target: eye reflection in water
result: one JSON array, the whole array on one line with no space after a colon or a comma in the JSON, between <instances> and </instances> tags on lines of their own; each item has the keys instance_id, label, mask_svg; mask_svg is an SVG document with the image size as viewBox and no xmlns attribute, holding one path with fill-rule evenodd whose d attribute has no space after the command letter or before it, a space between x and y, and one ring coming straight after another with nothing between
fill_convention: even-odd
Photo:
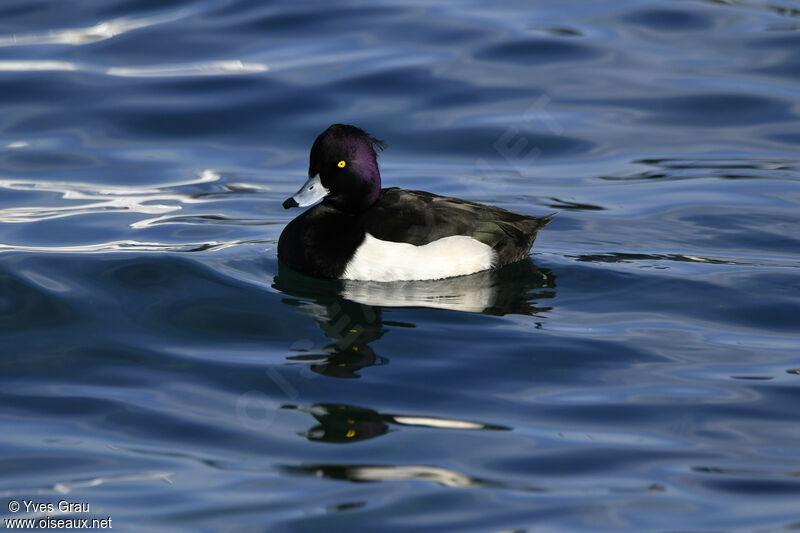
<instances>
[{"instance_id":1,"label":"eye reflection in water","mask_svg":"<svg viewBox=\"0 0 800 533\"><path fill-rule=\"evenodd\" d=\"M290 297L283 302L310 316L317 322L325 335L335 342L325 347L325 353L304 354L288 357L291 361L308 362L312 371L331 377L358 378L358 371L370 366L387 364L388 360L376 354L369 345L387 332L386 326L415 328L416 324L385 321L382 317L382 307L423 307L493 315L520 314L540 318L552 308L536 304L540 300L555 297L555 275L547 269L536 268L530 258L502 268L449 279L399 282L370 282L346 280L324 280L303 275L280 263L278 275L274 278L273 287Z\"/></svg>"},{"instance_id":2,"label":"eye reflection in water","mask_svg":"<svg viewBox=\"0 0 800 533\"><path fill-rule=\"evenodd\" d=\"M507 427L459 420L380 413L372 409L354 406L335 404L315 404L310 406L292 405L285 405L281 408L302 411L312 416L320 423L301 435L312 441L332 443L345 443L366 440L383 435L390 431L390 425L425 427L444 429L479 430L511 430Z\"/></svg>"}]
</instances>

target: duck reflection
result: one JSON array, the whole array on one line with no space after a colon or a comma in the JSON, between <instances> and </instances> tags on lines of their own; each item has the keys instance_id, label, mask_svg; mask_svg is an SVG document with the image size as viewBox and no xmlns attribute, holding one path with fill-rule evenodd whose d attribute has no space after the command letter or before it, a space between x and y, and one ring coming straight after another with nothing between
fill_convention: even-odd
<instances>
[{"instance_id":1,"label":"duck reflection","mask_svg":"<svg viewBox=\"0 0 800 533\"><path fill-rule=\"evenodd\" d=\"M342 280L341 296L347 299L367 305L389 307L424 307L494 315L519 314L535 316L551 309L550 307L538 307L534 305L535 300L554 297L554 275L548 269L538 269L528 257L527 259L497 270L489 270L465 276L436 280L381 282Z\"/></svg>"},{"instance_id":2,"label":"duck reflection","mask_svg":"<svg viewBox=\"0 0 800 533\"><path fill-rule=\"evenodd\" d=\"M273 282L273 287L289 296L283 302L310 316L317 322L325 335L336 342L324 347L324 353L309 353L289 357L291 361L308 362L313 372L333 377L358 378L358 371L366 367L384 364L389 362L375 353L368 344L382 337L387 330L386 326L415 328L414 324L382 320L382 307L424 307L494 315L519 314L540 317L552 308L538 305L537 301L555 297L555 276L547 269L539 269L528 258L503 268L454 278L438 280L387 282L370 282L347 280L325 280L306 276L279 262L279 271Z\"/></svg>"},{"instance_id":3,"label":"duck reflection","mask_svg":"<svg viewBox=\"0 0 800 533\"><path fill-rule=\"evenodd\" d=\"M453 469L423 465L401 465L379 464L348 465L336 464L320 464L287 465L282 466L281 470L287 474L302 475L357 482L425 481L452 488L492 488L532 493L541 493L548 491L544 488L525 484L505 483L471 476Z\"/></svg>"},{"instance_id":4,"label":"duck reflection","mask_svg":"<svg viewBox=\"0 0 800 533\"><path fill-rule=\"evenodd\" d=\"M288 357L290 361L308 362L313 372L331 377L344 378L359 378L358 371L366 367L385 364L387 360L376 355L369 343L378 339L385 333L380 308L363 305L338 298L332 299L321 294L315 303L302 300L283 300L288 304L299 308L302 312L311 316L319 325L325 335L336 341L324 348L324 353L310 353Z\"/></svg>"},{"instance_id":5,"label":"duck reflection","mask_svg":"<svg viewBox=\"0 0 800 533\"><path fill-rule=\"evenodd\" d=\"M390 425L469 430L509 430L509 427L460 420L381 413L372 409L355 406L336 404L315 404L310 406L292 405L285 405L281 408L297 410L313 416L319 424L301 434L311 441L334 443L345 443L371 439L382 435L390 431Z\"/></svg>"}]
</instances>

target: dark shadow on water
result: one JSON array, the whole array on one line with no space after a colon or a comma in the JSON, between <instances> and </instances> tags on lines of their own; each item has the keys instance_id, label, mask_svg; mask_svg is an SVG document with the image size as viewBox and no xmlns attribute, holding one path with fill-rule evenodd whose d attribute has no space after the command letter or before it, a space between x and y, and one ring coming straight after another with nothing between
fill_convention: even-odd
<instances>
[{"instance_id":1,"label":"dark shadow on water","mask_svg":"<svg viewBox=\"0 0 800 533\"><path fill-rule=\"evenodd\" d=\"M665 269L669 267L658 263L667 262L678 262L711 264L765 267L798 268L797 264L785 262L762 260L743 260L739 258L718 257L680 254L650 254L615 252L589 254L573 255L566 255L580 262L601 263L632 263L641 262L643 267L650 268Z\"/></svg>"},{"instance_id":2,"label":"dark shadow on water","mask_svg":"<svg viewBox=\"0 0 800 533\"><path fill-rule=\"evenodd\" d=\"M273 287L288 296L282 302L314 319L327 337L335 341L324 349L324 353L305 353L288 358L292 361L309 363L312 371L332 377L357 378L359 370L369 366L384 364L389 362L375 353L368 344L384 336L386 326L414 328L416 324L383 321L382 309L386 307L420 307L494 315L519 314L541 318L552 308L538 305L538 300L555 298L555 277L549 270L537 268L530 259L526 259L500 269L441 280L390 282L370 282L346 280L325 280L302 275L279 261L278 275L273 279Z\"/></svg>"},{"instance_id":3,"label":"dark shadow on water","mask_svg":"<svg viewBox=\"0 0 800 533\"><path fill-rule=\"evenodd\" d=\"M357 372L366 367L386 364L387 360L375 354L369 344L383 336L385 331L380 308L363 305L334 297L321 296L316 302L284 298L283 302L312 317L318 324L325 335L335 341L324 348L324 353L308 353L288 357L290 361L308 363L313 372L331 377L346 378L359 378Z\"/></svg>"},{"instance_id":4,"label":"dark shadow on water","mask_svg":"<svg viewBox=\"0 0 800 533\"><path fill-rule=\"evenodd\" d=\"M652 158L635 160L631 163L647 166L652 169L624 175L614 175L600 176L600 179L609 181L678 180L715 178L734 179L797 181L800 177L797 172L800 168L799 161L795 159L715 159L709 158L687 159L659 159Z\"/></svg>"},{"instance_id":5,"label":"dark shadow on water","mask_svg":"<svg viewBox=\"0 0 800 533\"><path fill-rule=\"evenodd\" d=\"M549 202L542 205L560 210L589 211L599 211L606 210L607 208L597 205L585 203L581 203L564 200L555 197L551 197Z\"/></svg>"}]
</instances>

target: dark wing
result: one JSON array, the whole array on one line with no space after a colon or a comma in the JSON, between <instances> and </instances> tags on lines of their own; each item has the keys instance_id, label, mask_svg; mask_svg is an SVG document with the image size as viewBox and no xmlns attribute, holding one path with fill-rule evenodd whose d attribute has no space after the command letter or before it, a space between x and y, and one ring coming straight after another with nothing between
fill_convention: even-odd
<instances>
[{"instance_id":1,"label":"dark wing","mask_svg":"<svg viewBox=\"0 0 800 533\"><path fill-rule=\"evenodd\" d=\"M421 191L413 191L396 188L382 189L378 200L362 218L364 230L379 239L395 242L404 242L416 245L423 245L442 238L455 235L469 236L492 247L498 254L498 266L515 261L527 256L537 232L549 222L550 216L540 218L521 215L497 207L484 205L459 199L440 196Z\"/></svg>"}]
</instances>

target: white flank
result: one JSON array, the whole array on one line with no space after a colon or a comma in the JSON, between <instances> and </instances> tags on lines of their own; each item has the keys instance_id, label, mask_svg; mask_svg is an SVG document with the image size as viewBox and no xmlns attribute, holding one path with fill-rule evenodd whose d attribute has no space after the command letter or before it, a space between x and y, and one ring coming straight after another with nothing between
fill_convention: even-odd
<instances>
[{"instance_id":1,"label":"white flank","mask_svg":"<svg viewBox=\"0 0 800 533\"><path fill-rule=\"evenodd\" d=\"M364 240L346 267L343 278L355 280L390 281L439 279L470 274L491 268L495 259L495 254L489 246L467 236L454 236L446 237L422 246L380 240L367 233Z\"/></svg>"}]
</instances>

